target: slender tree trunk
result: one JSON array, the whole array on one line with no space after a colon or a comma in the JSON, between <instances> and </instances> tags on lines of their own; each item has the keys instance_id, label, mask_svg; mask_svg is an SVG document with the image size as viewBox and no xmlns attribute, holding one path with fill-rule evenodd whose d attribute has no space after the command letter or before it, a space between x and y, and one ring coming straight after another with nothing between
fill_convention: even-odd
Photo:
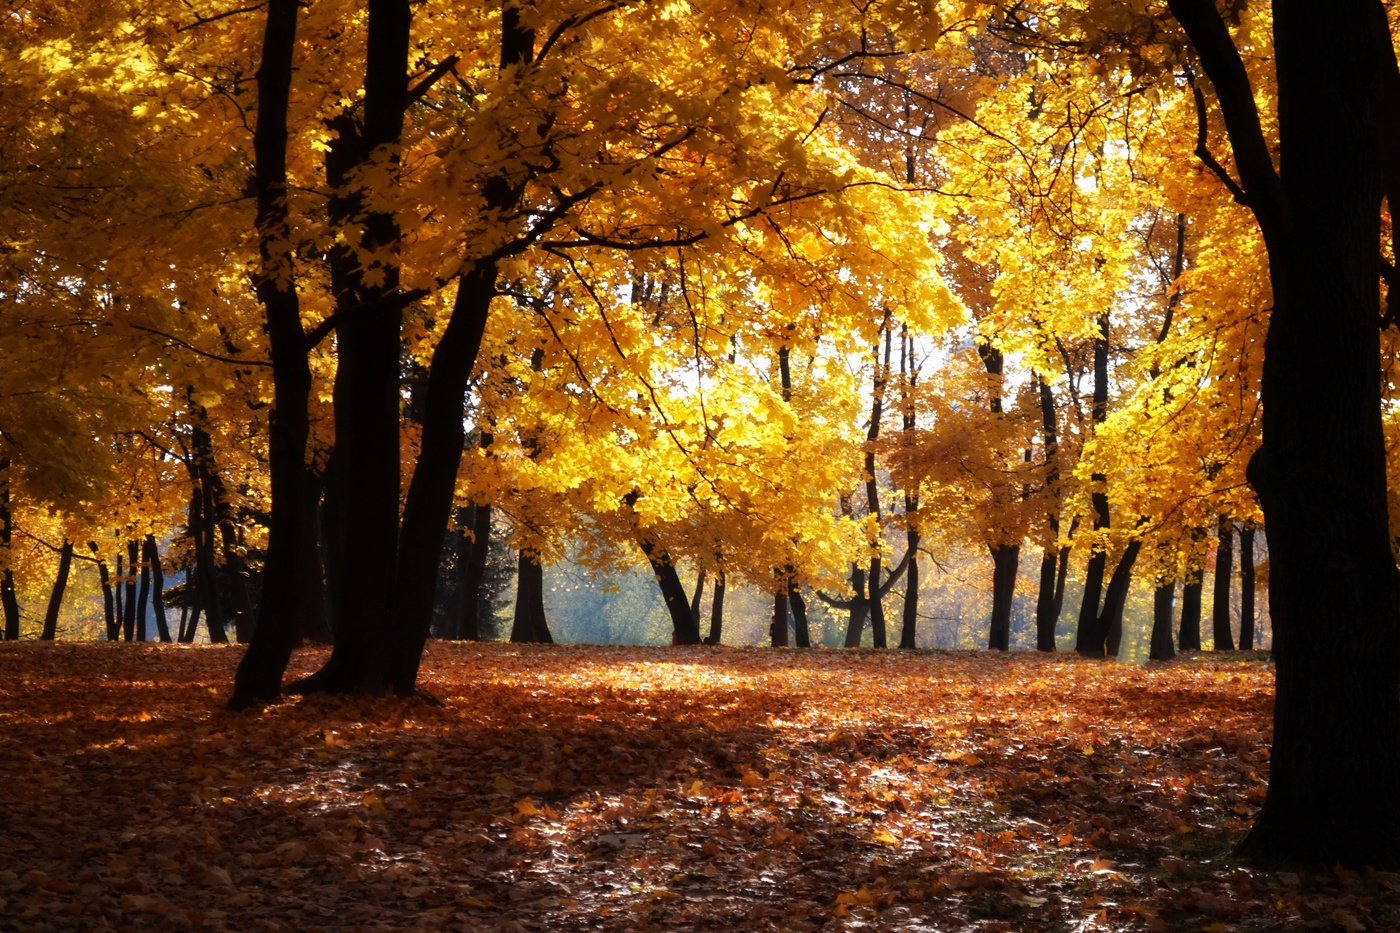
<instances>
[{"instance_id":1,"label":"slender tree trunk","mask_svg":"<svg viewBox=\"0 0 1400 933\"><path fill-rule=\"evenodd\" d=\"M1107 631L1100 626L1100 603L1103 593L1103 579L1106 567L1106 553L1096 546L1087 566L1083 600L1079 616L1075 650L1085 657L1105 657ZM1094 341L1094 371L1092 420L1096 429L1107 417L1108 379L1109 318L1106 312L1099 318L1099 334ZM1091 476L1091 503L1094 514L1094 531L1107 531L1110 527L1109 501L1105 489L1107 478L1102 474L1096 473Z\"/></svg>"},{"instance_id":2,"label":"slender tree trunk","mask_svg":"<svg viewBox=\"0 0 1400 933\"><path fill-rule=\"evenodd\" d=\"M139 555L139 547L136 541L128 541L126 545L127 549L127 572L124 583L124 607L123 630L124 640L128 642L136 640L137 618L137 594L140 562Z\"/></svg>"},{"instance_id":3,"label":"slender tree trunk","mask_svg":"<svg viewBox=\"0 0 1400 933\"><path fill-rule=\"evenodd\" d=\"M1105 639L1104 656L1114 658L1120 653L1126 600L1131 584L1131 573L1142 544L1141 538L1134 538L1129 542L1112 575L1105 593L1105 603L1098 627L1104 634Z\"/></svg>"},{"instance_id":4,"label":"slender tree trunk","mask_svg":"<svg viewBox=\"0 0 1400 933\"><path fill-rule=\"evenodd\" d=\"M643 538L641 546L652 568L672 622L673 630L673 644L692 645L701 643L697 619L693 614L683 585L668 553L657 549L653 543Z\"/></svg>"},{"instance_id":5,"label":"slender tree trunk","mask_svg":"<svg viewBox=\"0 0 1400 933\"><path fill-rule=\"evenodd\" d=\"M880 526L881 515L875 459L875 445L879 437L883 413L884 398L892 356L892 332L889 315L887 311L881 327L884 340L884 355L882 364L879 341L875 344L871 410L864 463L865 487L868 513L874 518L876 528ZM869 589L868 609L871 623L873 648L886 648L886 630L883 603L879 592L881 561L879 554L879 542L877 538L870 542L872 555L869 562L869 576L866 582Z\"/></svg>"},{"instance_id":6,"label":"slender tree trunk","mask_svg":"<svg viewBox=\"0 0 1400 933\"><path fill-rule=\"evenodd\" d=\"M911 650L917 648L917 631L918 595L920 582L918 561L919 533L912 525L907 531L906 544L908 551L908 561L905 597L903 605L900 649ZM911 506L909 497L906 496L906 515L912 514L917 507L917 499L913 500L915 504Z\"/></svg>"},{"instance_id":7,"label":"slender tree trunk","mask_svg":"<svg viewBox=\"0 0 1400 933\"><path fill-rule=\"evenodd\" d=\"M1218 544L1213 597L1213 629L1214 651L1234 651L1231 612L1231 580L1233 569L1233 538L1232 523L1224 516L1219 516Z\"/></svg>"},{"instance_id":8,"label":"slender tree trunk","mask_svg":"<svg viewBox=\"0 0 1400 933\"><path fill-rule=\"evenodd\" d=\"M710 629L704 643L711 645L717 645L721 644L723 624L723 610L726 587L726 577L722 568L718 573L714 588L711 607Z\"/></svg>"},{"instance_id":9,"label":"slender tree trunk","mask_svg":"<svg viewBox=\"0 0 1400 933\"><path fill-rule=\"evenodd\" d=\"M484 637L480 613L483 600L482 588L489 554L491 537L492 505L483 503L476 506L471 556L463 583L462 616L459 624L462 639L478 641ZM483 435L482 446L489 446L490 435Z\"/></svg>"},{"instance_id":10,"label":"slender tree trunk","mask_svg":"<svg viewBox=\"0 0 1400 933\"><path fill-rule=\"evenodd\" d=\"M238 710L277 697L281 692L282 678L299 632L298 614L305 598L301 579L303 536L312 534L305 521L310 509L301 497L307 494L305 452L309 428L308 406L311 381L296 287L294 244L289 241L290 219L287 198L287 123L296 36L297 0L269 0L258 73L258 104L254 137L256 198L260 264L254 288L264 311L275 394L269 427L269 465L272 511L257 622L253 637L237 671L230 707ZM211 601L202 601L212 642L226 641L216 592ZM205 550L212 565L212 532Z\"/></svg>"},{"instance_id":11,"label":"slender tree trunk","mask_svg":"<svg viewBox=\"0 0 1400 933\"><path fill-rule=\"evenodd\" d=\"M1253 548L1254 544L1255 528L1253 522L1246 522L1241 529L1240 538L1241 592L1241 630L1239 648L1245 651L1253 651L1255 636L1255 597L1256 579Z\"/></svg>"},{"instance_id":12,"label":"slender tree trunk","mask_svg":"<svg viewBox=\"0 0 1400 933\"><path fill-rule=\"evenodd\" d=\"M11 565L12 549L13 521L11 509L10 476L11 472L9 455L0 457L0 548L6 553L6 567L0 575L0 605L4 610L4 640L18 640L20 636L20 613Z\"/></svg>"},{"instance_id":13,"label":"slender tree trunk","mask_svg":"<svg viewBox=\"0 0 1400 933\"><path fill-rule=\"evenodd\" d=\"M164 599L164 575L160 560L159 548L153 534L148 534L145 540L146 561L149 566L152 583L152 602L158 637L162 643L170 643L172 640L168 624Z\"/></svg>"},{"instance_id":14,"label":"slender tree trunk","mask_svg":"<svg viewBox=\"0 0 1400 933\"><path fill-rule=\"evenodd\" d=\"M1181 619L1177 645L1179 651L1201 651L1200 626L1202 607L1203 571L1198 567L1188 575L1183 587Z\"/></svg>"},{"instance_id":15,"label":"slender tree trunk","mask_svg":"<svg viewBox=\"0 0 1400 933\"><path fill-rule=\"evenodd\" d=\"M104 601L104 617L106 636L109 641L119 640L120 631L115 610L113 593L108 565L101 559L98 544L94 541L89 543L89 548L95 557L99 574L99 579Z\"/></svg>"},{"instance_id":16,"label":"slender tree trunk","mask_svg":"<svg viewBox=\"0 0 1400 933\"><path fill-rule=\"evenodd\" d=\"M1054 652L1057 648L1055 635L1058 619L1055 610L1057 553L1053 546L1045 546L1042 555L1036 612L1037 651L1046 652Z\"/></svg>"},{"instance_id":17,"label":"slender tree trunk","mask_svg":"<svg viewBox=\"0 0 1400 933\"><path fill-rule=\"evenodd\" d=\"M861 641L870 604L867 594L865 568L855 564L852 571L851 586L854 594L851 601L844 647L849 648L860 648Z\"/></svg>"},{"instance_id":18,"label":"slender tree trunk","mask_svg":"<svg viewBox=\"0 0 1400 933\"><path fill-rule=\"evenodd\" d=\"M65 538L60 549L60 558L54 584L46 610L45 619L40 640L55 640L57 625L64 593L70 572L73 554L73 543Z\"/></svg>"},{"instance_id":19,"label":"slender tree trunk","mask_svg":"<svg viewBox=\"0 0 1400 933\"><path fill-rule=\"evenodd\" d=\"M114 596L117 636L112 640L125 640L123 631L126 617L123 599L123 592L125 584L124 563L124 556L119 547L116 558L116 572L114 586Z\"/></svg>"},{"instance_id":20,"label":"slender tree trunk","mask_svg":"<svg viewBox=\"0 0 1400 933\"><path fill-rule=\"evenodd\" d=\"M131 552L137 555L140 565L140 574L136 616L136 641L145 642L149 637L147 618L147 608L150 597L151 571L145 551L145 538L140 542L130 542Z\"/></svg>"},{"instance_id":21,"label":"slender tree trunk","mask_svg":"<svg viewBox=\"0 0 1400 933\"><path fill-rule=\"evenodd\" d=\"M706 567L701 566L698 571L694 589L690 603L691 615L697 622L697 630L707 575Z\"/></svg>"},{"instance_id":22,"label":"slender tree trunk","mask_svg":"<svg viewBox=\"0 0 1400 933\"><path fill-rule=\"evenodd\" d=\"M1153 618L1149 656L1150 660L1157 661L1169 660L1176 656L1173 644L1173 613L1176 582L1172 580L1156 586L1154 591Z\"/></svg>"}]
</instances>

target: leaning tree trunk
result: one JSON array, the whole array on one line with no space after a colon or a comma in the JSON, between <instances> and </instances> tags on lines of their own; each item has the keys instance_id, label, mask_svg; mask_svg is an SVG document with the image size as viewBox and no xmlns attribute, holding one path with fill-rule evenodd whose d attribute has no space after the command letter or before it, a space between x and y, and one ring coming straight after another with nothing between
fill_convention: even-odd
<instances>
[{"instance_id":1,"label":"leaning tree trunk","mask_svg":"<svg viewBox=\"0 0 1400 933\"><path fill-rule=\"evenodd\" d=\"M164 644L172 641L169 628L164 599L164 576L160 558L159 548L153 534L147 534L145 541L146 561L149 566L152 584L151 597L158 638Z\"/></svg>"},{"instance_id":2,"label":"leaning tree trunk","mask_svg":"<svg viewBox=\"0 0 1400 933\"><path fill-rule=\"evenodd\" d=\"M1269 257L1273 299L1261 381L1262 443L1246 473L1260 498L1270 535L1270 606L1275 635L1276 693L1269 785L1261 811L1239 852L1246 857L1274 863L1392 867L1400 862L1400 795L1394 793L1400 758L1400 584L1388 528L1386 456L1381 397L1377 258L1382 198L1400 195L1395 114L1400 108L1400 79L1385 6L1373 0L1345 0L1322 9L1300 0L1274 0L1273 15L1280 174L1274 169L1274 152L1262 130L1247 72L1214 0L1169 0L1215 88L1230 137L1240 196L1258 219Z\"/></svg>"},{"instance_id":3,"label":"leaning tree trunk","mask_svg":"<svg viewBox=\"0 0 1400 933\"><path fill-rule=\"evenodd\" d=\"M73 543L65 538L60 549L60 558L54 584L46 610L45 619L40 640L55 640L57 625L63 598L70 572L73 554Z\"/></svg>"},{"instance_id":4,"label":"leaning tree trunk","mask_svg":"<svg viewBox=\"0 0 1400 933\"><path fill-rule=\"evenodd\" d=\"M710 628L704 643L712 646L721 644L724 600L726 589L726 577L722 568L718 573L713 592L711 608Z\"/></svg>"},{"instance_id":5,"label":"leaning tree trunk","mask_svg":"<svg viewBox=\"0 0 1400 933\"><path fill-rule=\"evenodd\" d=\"M118 640L120 636L120 631L115 612L114 599L109 569L105 561L101 559L98 544L94 541L89 543L89 548L93 553L98 568L100 585L103 594L104 606L104 617L107 640L112 641Z\"/></svg>"}]
</instances>

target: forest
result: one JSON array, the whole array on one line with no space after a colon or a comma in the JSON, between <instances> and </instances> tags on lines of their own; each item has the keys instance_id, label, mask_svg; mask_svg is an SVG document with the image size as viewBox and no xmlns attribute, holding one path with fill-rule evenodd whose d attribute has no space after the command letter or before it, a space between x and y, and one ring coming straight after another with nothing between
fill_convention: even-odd
<instances>
[{"instance_id":1,"label":"forest","mask_svg":"<svg viewBox=\"0 0 1400 933\"><path fill-rule=\"evenodd\" d=\"M0 29L0 589L4 642L164 642L243 646L110 655L95 645L0 645L12 722L36 714L31 695L110 664L114 684L195 678L208 717L316 719L331 750L336 719L407 723L478 682L509 692L546 671L594 704L709 703L730 684L764 684L764 664L788 665L763 695L816 729L821 708L796 685L829 681L863 657L998 685L1030 677L1077 723L1096 723L1136 688L1194 696L1217 676L1273 699L1234 734L1169 740L1225 752L1254 783L1213 821L1217 857L1292 871L1342 866L1328 884L1391 885L1400 854L1400 576L1391 519L1400 435L1392 186L1400 184L1398 9L1384 0L1343 0L1323 13L1297 0L861 1L505 0L470 10L426 0L15 2ZM677 688L657 655L532 646L559 642L663 645L714 681ZM875 875L825 917L888 908ZM1104 923L1170 924L1161 904L1097 917ZM929 748L861 720L914 767ZM1335 896L1320 921L1372 929ZM498 695L499 715L564 716ZM941 774L976 753L938 740ZM691 709L670 725L697 730L716 709ZM1114 754L1129 762L1136 746L1117 723ZM1017 741L1010 719L990 731L996 749ZM520 826L543 810L513 794ZM905 890L978 893L948 881ZM718 645L806 649L756 655ZM872 696L889 685L850 674Z\"/></svg>"}]
</instances>

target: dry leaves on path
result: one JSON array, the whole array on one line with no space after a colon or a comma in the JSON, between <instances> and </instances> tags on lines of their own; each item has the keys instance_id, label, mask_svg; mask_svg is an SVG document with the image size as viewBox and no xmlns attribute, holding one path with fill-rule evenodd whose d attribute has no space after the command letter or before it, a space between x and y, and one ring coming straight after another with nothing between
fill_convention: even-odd
<instances>
[{"instance_id":1,"label":"dry leaves on path","mask_svg":"<svg viewBox=\"0 0 1400 933\"><path fill-rule=\"evenodd\" d=\"M250 715L222 710L239 649L53 644L0 645L0 931L16 930L504 930L1103 930L1400 929L1399 878L1390 875L1309 877L1250 871L1227 858L1264 794L1272 673L1262 661L1192 659L1146 668L1024 655L435 644L429 650L423 687L443 701L292 698ZM297 663L311 670L321 657L309 651Z\"/></svg>"}]
</instances>

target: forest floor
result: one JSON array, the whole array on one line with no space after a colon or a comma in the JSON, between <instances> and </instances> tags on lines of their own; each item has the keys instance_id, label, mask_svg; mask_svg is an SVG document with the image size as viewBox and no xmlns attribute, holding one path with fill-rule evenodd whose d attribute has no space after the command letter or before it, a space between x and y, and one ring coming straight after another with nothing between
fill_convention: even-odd
<instances>
[{"instance_id":1,"label":"forest floor","mask_svg":"<svg viewBox=\"0 0 1400 933\"><path fill-rule=\"evenodd\" d=\"M430 644L422 685L442 702L292 697L253 714L223 710L240 648L10 643L0 645L0 931L279 931L899 930L935 931L1400 929L1400 874L1256 872L1229 857L1265 793L1273 669L1257 656L1192 656L1149 668L1028 654ZM300 652L295 671L314 670L324 651Z\"/></svg>"}]
</instances>

